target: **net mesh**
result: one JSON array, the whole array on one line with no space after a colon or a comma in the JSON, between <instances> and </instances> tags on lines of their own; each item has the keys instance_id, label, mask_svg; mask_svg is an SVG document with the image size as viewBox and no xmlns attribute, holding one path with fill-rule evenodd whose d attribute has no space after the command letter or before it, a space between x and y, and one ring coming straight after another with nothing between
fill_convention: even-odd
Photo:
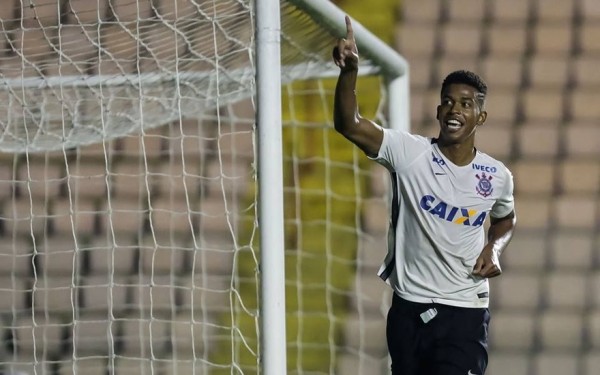
<instances>
[{"instance_id":1,"label":"net mesh","mask_svg":"<svg viewBox=\"0 0 600 375\"><path fill-rule=\"evenodd\" d=\"M253 2L240 0L6 0L0 8L0 188L0 333L5 339L0 347L0 372L7 374L249 374L259 372L258 317L258 250L255 181L254 35ZM383 176L331 129L333 81L313 78L336 72L329 59L335 37L290 3L282 1L282 79L284 86L284 133L288 359L290 373L373 373L386 360L379 298L383 285L371 286L384 247L375 241L385 229ZM365 112L383 121L378 79L363 84ZM374 65L366 58L361 61L365 68Z\"/></svg>"},{"instance_id":2,"label":"net mesh","mask_svg":"<svg viewBox=\"0 0 600 375\"><path fill-rule=\"evenodd\" d=\"M159 126L181 118L197 118L222 106L253 96L253 45L252 4L242 0L209 1L191 0L68 0L8 0L14 3L14 10L7 6L4 11L0 58L0 77L4 84L0 91L1 117L0 150L11 152L55 150L89 144ZM332 39L307 16L302 14L293 6L284 2L282 6L282 23L285 27L282 37L282 80L286 82L318 75L332 66L326 63ZM11 14L19 14L20 18L11 18Z\"/></svg>"}]
</instances>

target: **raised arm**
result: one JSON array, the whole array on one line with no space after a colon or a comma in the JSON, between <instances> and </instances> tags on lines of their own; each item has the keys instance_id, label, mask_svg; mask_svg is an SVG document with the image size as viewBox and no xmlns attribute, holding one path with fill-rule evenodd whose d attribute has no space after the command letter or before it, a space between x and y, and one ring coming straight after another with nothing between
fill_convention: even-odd
<instances>
[{"instance_id":1,"label":"raised arm","mask_svg":"<svg viewBox=\"0 0 600 375\"><path fill-rule=\"evenodd\" d=\"M383 133L381 127L372 121L364 118L359 114L356 96L356 85L358 73L358 67L359 57L351 21L346 15L346 23L347 33L345 38L339 39L337 44L333 51L333 60L340 69L340 73L336 86L334 104L334 124L337 131L348 139L370 156L377 156L383 139Z\"/></svg>"}]
</instances>

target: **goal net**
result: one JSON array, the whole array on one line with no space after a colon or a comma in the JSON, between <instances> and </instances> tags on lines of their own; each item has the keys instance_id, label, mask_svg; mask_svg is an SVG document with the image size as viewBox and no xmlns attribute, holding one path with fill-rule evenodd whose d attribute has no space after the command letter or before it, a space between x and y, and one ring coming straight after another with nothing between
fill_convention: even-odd
<instances>
[{"instance_id":1,"label":"goal net","mask_svg":"<svg viewBox=\"0 0 600 375\"><path fill-rule=\"evenodd\" d=\"M50 374L254 374L260 372L259 286L259 252L255 136L254 3L249 0L4 0L0 9L0 335L0 374ZM333 130L331 124L335 68L330 61L331 48L338 34L301 8L301 1L281 1L281 54L283 93L287 352L289 374L375 373L386 364L384 332L385 285L376 280L375 269L383 257L386 222L385 176ZM364 113L385 124L385 82L380 65L365 56L361 71L376 75L363 83Z\"/></svg>"}]
</instances>

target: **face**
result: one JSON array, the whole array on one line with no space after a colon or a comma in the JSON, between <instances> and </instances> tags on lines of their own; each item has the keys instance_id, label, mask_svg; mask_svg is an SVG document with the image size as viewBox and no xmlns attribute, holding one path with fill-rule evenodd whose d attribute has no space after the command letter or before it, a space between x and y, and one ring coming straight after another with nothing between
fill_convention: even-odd
<instances>
[{"instance_id":1,"label":"face","mask_svg":"<svg viewBox=\"0 0 600 375\"><path fill-rule=\"evenodd\" d=\"M440 105L437 108L437 116L440 126L440 140L446 143L453 144L458 144L468 142L474 142L474 137L477 126L483 125L488 114L481 107L476 97L477 91L474 87L464 84L451 84L442 92Z\"/></svg>"}]
</instances>

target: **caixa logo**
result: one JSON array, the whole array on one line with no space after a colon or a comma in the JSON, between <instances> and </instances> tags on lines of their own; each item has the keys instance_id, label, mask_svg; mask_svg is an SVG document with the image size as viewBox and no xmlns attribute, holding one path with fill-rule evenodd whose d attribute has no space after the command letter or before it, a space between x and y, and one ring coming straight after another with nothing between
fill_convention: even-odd
<instances>
[{"instance_id":1,"label":"caixa logo","mask_svg":"<svg viewBox=\"0 0 600 375\"><path fill-rule=\"evenodd\" d=\"M441 200L436 200L432 195L426 195L421 198L420 203L421 208L434 216L452 223L476 227L483 225L487 214L486 212L479 212L475 210L452 206Z\"/></svg>"},{"instance_id":2,"label":"caixa logo","mask_svg":"<svg viewBox=\"0 0 600 375\"><path fill-rule=\"evenodd\" d=\"M491 173L495 173L497 172L497 168L493 166L479 165L481 164L472 163L472 169L474 169L480 171Z\"/></svg>"}]
</instances>

